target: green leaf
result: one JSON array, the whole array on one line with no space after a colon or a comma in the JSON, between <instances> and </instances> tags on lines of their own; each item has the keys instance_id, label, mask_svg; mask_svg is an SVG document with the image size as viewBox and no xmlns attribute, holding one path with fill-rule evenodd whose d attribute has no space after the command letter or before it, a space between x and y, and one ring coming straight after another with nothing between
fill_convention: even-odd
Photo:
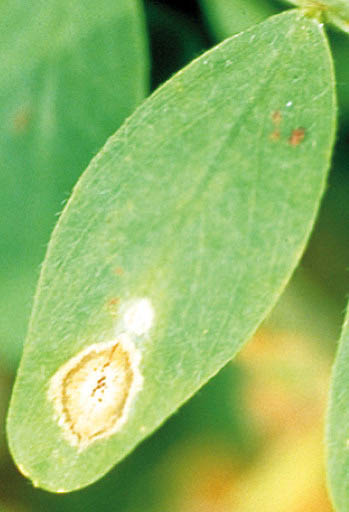
<instances>
[{"instance_id":1,"label":"green leaf","mask_svg":"<svg viewBox=\"0 0 349 512\"><path fill-rule=\"evenodd\" d=\"M30 477L35 485L53 491L71 491L97 480L156 428L214 374L240 349L275 303L300 258L311 229L324 189L334 135L335 102L331 59L322 26L294 10L275 17L205 53L154 93L109 141L80 180L55 229L41 275L30 327L8 417L8 434L12 453L22 472Z\"/></svg>"},{"instance_id":2,"label":"green leaf","mask_svg":"<svg viewBox=\"0 0 349 512\"><path fill-rule=\"evenodd\" d=\"M349 68L348 64L349 46L349 37L342 32L335 32L333 31L331 35L331 47L335 65L338 101L340 116L344 123L349 117ZM347 154L345 150L345 166L347 163Z\"/></svg>"},{"instance_id":3,"label":"green leaf","mask_svg":"<svg viewBox=\"0 0 349 512\"><path fill-rule=\"evenodd\" d=\"M0 166L1 205L0 226L0 280L3 292L0 299L0 317L5 319L9 308L15 318L14 322L1 321L1 355L16 360L20 344L25 332L27 304L34 291L37 269L44 256L45 247L59 211L80 174L105 141L144 98L147 88L147 54L144 21L138 0L65 1L51 0L31 2L8 0L1 2L0 11L0 119L2 128L0 142L1 161ZM20 290L17 285L22 278L29 284Z\"/></svg>"},{"instance_id":4,"label":"green leaf","mask_svg":"<svg viewBox=\"0 0 349 512\"><path fill-rule=\"evenodd\" d=\"M264 20L279 10L275 5L272 0L200 0L203 10L218 39L223 39L229 36L247 29L256 24Z\"/></svg>"},{"instance_id":5,"label":"green leaf","mask_svg":"<svg viewBox=\"0 0 349 512\"><path fill-rule=\"evenodd\" d=\"M333 503L337 512L347 512L349 504L349 409L349 383L348 379L349 357L349 305L344 322L340 343L333 371L328 413L327 430L327 449L328 481Z\"/></svg>"}]
</instances>

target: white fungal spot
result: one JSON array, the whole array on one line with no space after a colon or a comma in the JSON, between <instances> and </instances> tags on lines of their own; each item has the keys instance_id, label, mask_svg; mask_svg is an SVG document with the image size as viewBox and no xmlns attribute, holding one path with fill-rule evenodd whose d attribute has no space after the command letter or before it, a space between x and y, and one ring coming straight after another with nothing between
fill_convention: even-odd
<instances>
[{"instance_id":1,"label":"white fungal spot","mask_svg":"<svg viewBox=\"0 0 349 512\"><path fill-rule=\"evenodd\" d=\"M65 363L51 378L48 393L49 400L53 402L58 422L70 444L82 450L98 439L107 438L120 429L127 419L130 407L136 393L141 389L143 380L139 369L140 359L140 354L135 348L128 334L124 333L112 341L90 345Z\"/></svg>"},{"instance_id":2,"label":"white fungal spot","mask_svg":"<svg viewBox=\"0 0 349 512\"><path fill-rule=\"evenodd\" d=\"M288 101L286 104L286 107L290 107L294 104L293 103L292 101Z\"/></svg>"},{"instance_id":3,"label":"white fungal spot","mask_svg":"<svg viewBox=\"0 0 349 512\"><path fill-rule=\"evenodd\" d=\"M131 334L142 335L149 331L153 323L154 317L154 311L151 303L149 299L145 298L142 298L135 301L129 306L124 315L124 327L127 332Z\"/></svg>"}]
</instances>

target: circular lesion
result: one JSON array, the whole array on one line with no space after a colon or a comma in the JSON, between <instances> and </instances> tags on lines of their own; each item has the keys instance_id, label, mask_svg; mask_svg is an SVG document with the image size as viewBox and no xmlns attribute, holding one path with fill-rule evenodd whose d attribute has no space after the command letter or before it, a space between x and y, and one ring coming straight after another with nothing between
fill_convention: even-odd
<instances>
[{"instance_id":1,"label":"circular lesion","mask_svg":"<svg viewBox=\"0 0 349 512\"><path fill-rule=\"evenodd\" d=\"M112 429L117 421L123 414L133 378L133 374L128 354L117 342L113 347L100 352L94 351L84 356L78 364L68 372L62 382L62 408L65 419L72 433L81 441L90 441Z\"/></svg>"},{"instance_id":2,"label":"circular lesion","mask_svg":"<svg viewBox=\"0 0 349 512\"><path fill-rule=\"evenodd\" d=\"M51 380L48 397L54 403L58 421L70 443L83 449L97 439L107 437L116 432L126 419L130 402L134 394L141 388L142 378L138 370L139 354L129 341L120 339L113 342L92 345L75 356L59 369Z\"/></svg>"}]
</instances>

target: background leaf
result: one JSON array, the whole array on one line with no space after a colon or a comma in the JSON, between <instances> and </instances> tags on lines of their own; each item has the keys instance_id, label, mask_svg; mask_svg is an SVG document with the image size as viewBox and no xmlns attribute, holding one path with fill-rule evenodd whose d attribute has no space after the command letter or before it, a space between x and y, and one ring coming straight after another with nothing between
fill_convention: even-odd
<instances>
[{"instance_id":1,"label":"background leaf","mask_svg":"<svg viewBox=\"0 0 349 512\"><path fill-rule=\"evenodd\" d=\"M333 31L331 35L331 46L336 65L336 73L338 101L339 105L340 121L344 124L347 120L349 116L349 68L348 64L349 46L349 39L348 35L338 31Z\"/></svg>"},{"instance_id":2,"label":"background leaf","mask_svg":"<svg viewBox=\"0 0 349 512\"><path fill-rule=\"evenodd\" d=\"M348 509L349 497L349 481L348 477L349 465L349 410L348 406L349 400L348 372L349 358L349 306L344 322L340 343L333 371L328 417L327 432L328 468L328 475L329 485L335 507L337 512L344 512Z\"/></svg>"},{"instance_id":3,"label":"background leaf","mask_svg":"<svg viewBox=\"0 0 349 512\"><path fill-rule=\"evenodd\" d=\"M15 363L19 355L39 266L57 214L80 174L108 137L134 109L144 97L148 88L148 59L143 14L138 0L113 0L64 2L55 0L31 2L5 0L0 5L0 42L2 58L0 64L0 117L2 128L0 143L1 160L0 165L1 210L0 221L0 278L2 294L0 300L0 350L2 359Z\"/></svg>"},{"instance_id":4,"label":"background leaf","mask_svg":"<svg viewBox=\"0 0 349 512\"><path fill-rule=\"evenodd\" d=\"M157 91L111 139L81 179L53 235L40 282L31 325L9 415L9 435L12 452L21 470L37 484L49 490L72 491L96 480L163 421L236 353L274 304L299 259L311 229L324 185L333 141L335 108L331 60L321 24L294 11L275 17L209 51ZM47 399L48 381L66 361L94 343L111 341L123 331L127 333L141 357L142 388L135 396L126 422L117 434L79 450L67 442L53 414L52 403ZM126 313L144 296L154 311L154 321L146 326L150 315L132 315L142 322L144 335L129 323Z\"/></svg>"},{"instance_id":5,"label":"background leaf","mask_svg":"<svg viewBox=\"0 0 349 512\"><path fill-rule=\"evenodd\" d=\"M243 31L260 22L265 20L269 16L281 10L280 6L273 0L200 0L200 3L209 23L218 39L223 39L236 33Z\"/></svg>"}]
</instances>

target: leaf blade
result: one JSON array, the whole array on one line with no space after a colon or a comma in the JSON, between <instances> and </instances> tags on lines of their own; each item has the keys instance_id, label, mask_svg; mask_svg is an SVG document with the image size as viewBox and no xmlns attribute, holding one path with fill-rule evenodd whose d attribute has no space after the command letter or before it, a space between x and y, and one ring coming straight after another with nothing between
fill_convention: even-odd
<instances>
[{"instance_id":1,"label":"leaf blade","mask_svg":"<svg viewBox=\"0 0 349 512\"><path fill-rule=\"evenodd\" d=\"M331 60L322 27L296 11L278 16L226 42L199 58L153 94L106 145L79 182L55 230L42 273L28 337L10 411L8 426L12 452L36 484L50 490L79 488L99 478L156 427L226 363L253 332L275 302L300 257L310 231L323 190L334 135L335 105ZM57 369L94 342L109 342L116 333L129 332L126 312L138 304L146 297L154 312L153 324L146 336L131 334L134 345L140 353L143 382L124 427L109 439L100 440L80 452L62 438L62 431L53 418L52 404L47 399L47 384ZM28 436L30 431L40 433L40 456ZM23 411L29 390L35 401L31 411ZM309 80L309 68L316 71Z\"/></svg>"}]
</instances>

